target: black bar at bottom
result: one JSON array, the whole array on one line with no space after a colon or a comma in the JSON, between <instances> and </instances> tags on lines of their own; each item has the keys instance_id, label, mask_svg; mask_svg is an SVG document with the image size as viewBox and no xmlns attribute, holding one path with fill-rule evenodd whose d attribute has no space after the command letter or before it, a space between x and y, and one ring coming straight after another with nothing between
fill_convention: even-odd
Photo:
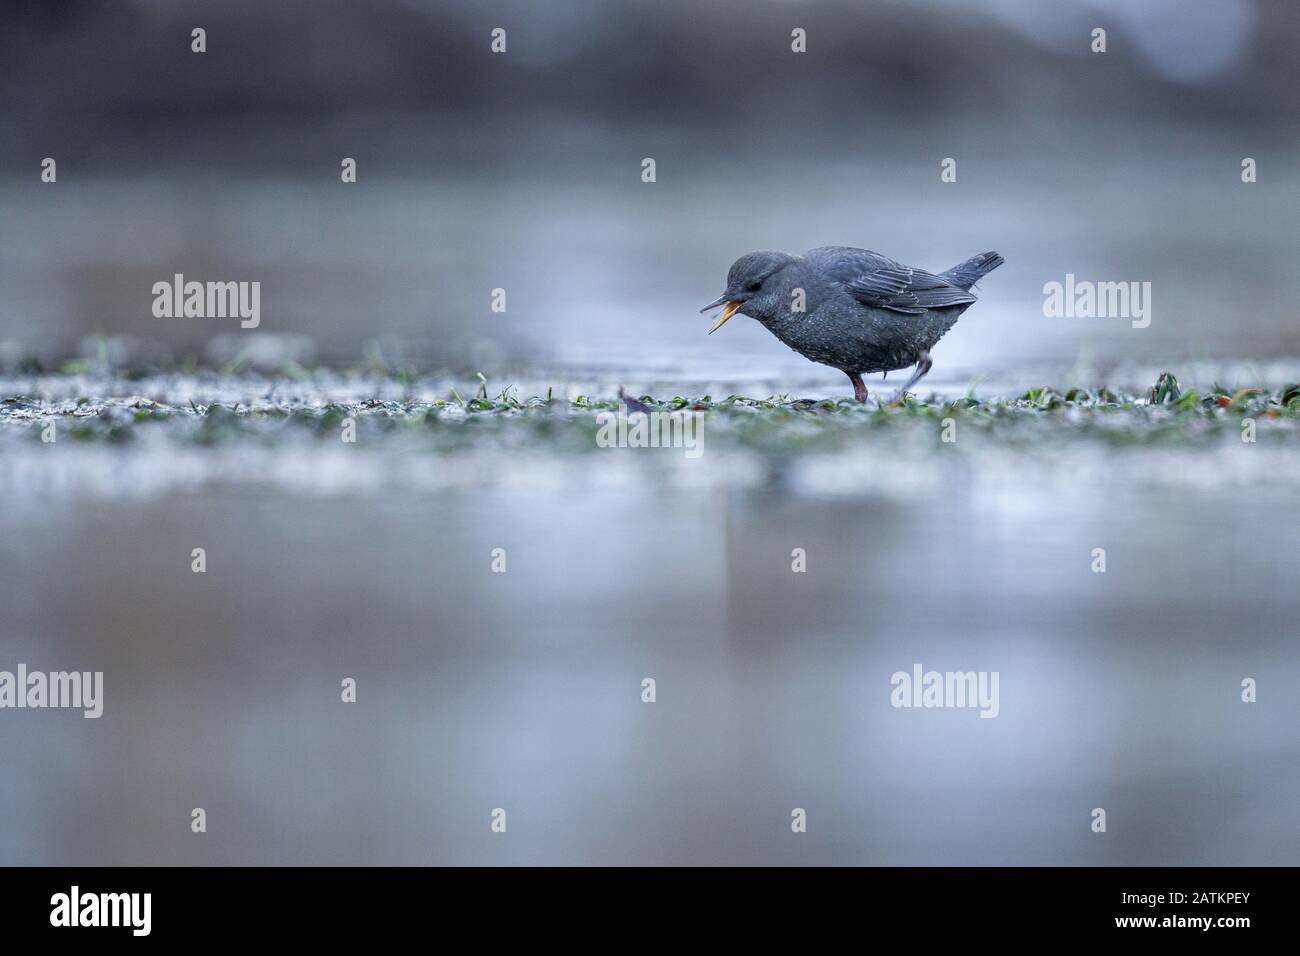
<instances>
[{"instance_id":1,"label":"black bar at bottom","mask_svg":"<svg viewBox=\"0 0 1300 956\"><path fill-rule=\"evenodd\" d=\"M816 937L828 933L903 932L919 941L1096 937L1186 940L1196 936L1224 943L1286 932L1297 869L1147 868L592 869L244 868L13 868L0 871L0 911L6 942L37 935L52 942L61 936L83 943L152 939L167 942L275 941L372 942L429 932L431 941L464 931L486 941L522 934L522 939L655 939L671 931L680 943L714 936L732 941L786 929Z\"/></svg>"}]
</instances>

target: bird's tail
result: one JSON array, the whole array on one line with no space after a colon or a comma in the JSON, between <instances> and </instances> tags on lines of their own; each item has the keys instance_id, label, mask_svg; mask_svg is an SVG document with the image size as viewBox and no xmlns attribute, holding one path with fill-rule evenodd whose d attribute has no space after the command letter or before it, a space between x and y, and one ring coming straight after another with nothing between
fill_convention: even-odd
<instances>
[{"instance_id":1,"label":"bird's tail","mask_svg":"<svg viewBox=\"0 0 1300 956\"><path fill-rule=\"evenodd\" d=\"M1004 258L996 252L990 251L975 256L955 266L943 273L943 277L962 289L969 290L974 283L1005 262Z\"/></svg>"}]
</instances>

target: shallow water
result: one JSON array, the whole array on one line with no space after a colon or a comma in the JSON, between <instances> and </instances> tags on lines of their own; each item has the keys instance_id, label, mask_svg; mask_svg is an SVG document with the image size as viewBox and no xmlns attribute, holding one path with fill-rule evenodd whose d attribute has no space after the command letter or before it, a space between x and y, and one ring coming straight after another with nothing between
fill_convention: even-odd
<instances>
[{"instance_id":1,"label":"shallow water","mask_svg":"<svg viewBox=\"0 0 1300 956\"><path fill-rule=\"evenodd\" d=\"M1086 492L1064 497L1018 489L960 489L907 502L869 497L823 503L758 492L677 491L670 500L607 490L577 496L521 491L333 499L213 492L104 506L70 501L5 518L3 612L9 655L34 667L104 670L106 715L94 722L69 712L10 712L0 726L6 820L0 855L8 863L1149 863L1291 863L1300 833L1295 695L1296 527L1273 503ZM1001 672L1001 712L991 721L970 710L896 710L889 705L890 674L913 667ZM797 838L788 828L793 806L809 811L809 833ZM508 839L488 832L492 808L508 809ZM1244 676L1259 679L1259 704L1237 700ZM189 833L189 810L208 810L208 835ZM358 679L359 703L338 702L342 677ZM1109 833L1089 833L1090 809L1107 808ZM192 546L207 547L207 574L190 573ZM1107 574L1088 570L1094 546L1108 548ZM793 547L807 549L808 573L790 573ZM642 678L657 680L657 703L640 702ZM489 571L494 547L507 549L507 573Z\"/></svg>"},{"instance_id":2,"label":"shallow water","mask_svg":"<svg viewBox=\"0 0 1300 956\"><path fill-rule=\"evenodd\" d=\"M1294 429L1279 424L1249 447L1234 438L1189 447L1112 449L1087 440L1014 444L969 436L946 456L899 423L836 450L777 461L720 437L694 462L675 449L608 449L561 455L487 442L460 456L411 447L401 433L341 450L317 439L279 445L237 440L209 447L168 440L155 422L128 445L5 440L6 460L42 461L68 483L9 487L0 521L0 624L7 666L104 671L105 716L29 710L0 713L0 811L0 862L61 864L486 863L1291 864L1300 840L1295 634L1299 611ZM927 668L1000 673L1000 713L891 707L892 673ZM206 808L208 833L190 833L191 808ZM358 703L340 703L340 680L357 679ZM1258 680L1259 703L1240 702L1244 677ZM1092 808L1107 809L1108 832L1090 833ZM509 813L505 837L488 828L495 807ZM808 811L808 833L791 833L792 808ZM191 573L193 547L206 548L208 571ZM491 571L493 548L506 549L506 573ZM1105 574L1090 570L1096 547L1108 552ZM791 572L793 549L805 549L807 572ZM656 680L656 703L640 700L645 677Z\"/></svg>"}]
</instances>

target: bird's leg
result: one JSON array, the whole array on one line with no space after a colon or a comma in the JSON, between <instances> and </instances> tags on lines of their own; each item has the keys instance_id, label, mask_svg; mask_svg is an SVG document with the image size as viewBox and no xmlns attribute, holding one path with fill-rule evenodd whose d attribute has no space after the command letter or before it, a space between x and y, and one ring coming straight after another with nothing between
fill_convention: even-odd
<instances>
[{"instance_id":1,"label":"bird's leg","mask_svg":"<svg viewBox=\"0 0 1300 956\"><path fill-rule=\"evenodd\" d=\"M931 369L933 364L931 358L927 352L922 351L916 365L916 369L910 378L901 388L898 394L900 400L912 386L928 373Z\"/></svg>"},{"instance_id":2,"label":"bird's leg","mask_svg":"<svg viewBox=\"0 0 1300 956\"><path fill-rule=\"evenodd\" d=\"M854 386L855 398L859 403L866 403L868 395L867 389L860 373L854 373L846 372Z\"/></svg>"}]
</instances>

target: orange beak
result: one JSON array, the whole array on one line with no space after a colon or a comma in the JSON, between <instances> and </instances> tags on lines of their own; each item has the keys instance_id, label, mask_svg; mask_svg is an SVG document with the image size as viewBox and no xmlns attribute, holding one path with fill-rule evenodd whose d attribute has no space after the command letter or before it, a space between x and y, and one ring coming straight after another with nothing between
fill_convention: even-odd
<instances>
[{"instance_id":1,"label":"orange beak","mask_svg":"<svg viewBox=\"0 0 1300 956\"><path fill-rule=\"evenodd\" d=\"M720 317L708 334L715 332L733 316L743 303L736 301L728 301Z\"/></svg>"}]
</instances>

